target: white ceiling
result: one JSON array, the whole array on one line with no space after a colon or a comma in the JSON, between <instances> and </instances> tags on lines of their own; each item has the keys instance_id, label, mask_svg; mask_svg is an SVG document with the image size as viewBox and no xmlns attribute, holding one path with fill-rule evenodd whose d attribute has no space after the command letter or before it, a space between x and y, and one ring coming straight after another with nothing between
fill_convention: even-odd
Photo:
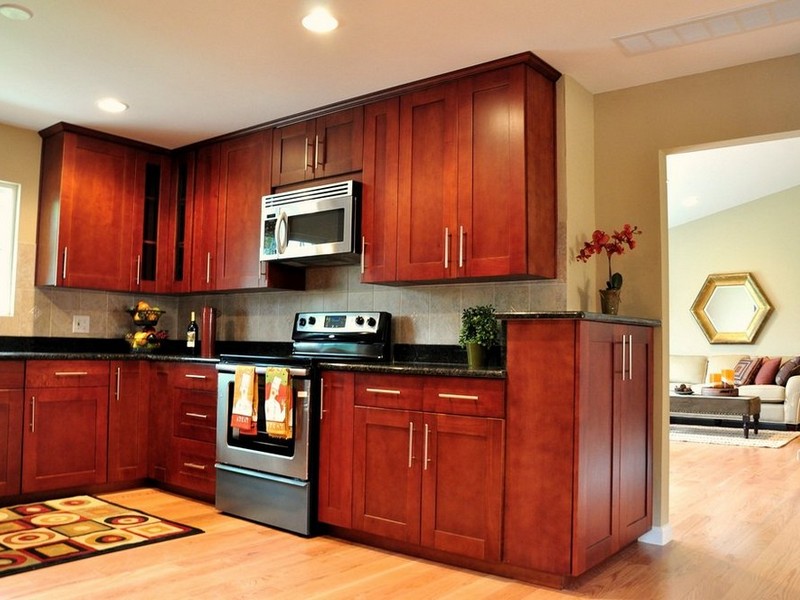
<instances>
[{"instance_id":1,"label":"white ceiling","mask_svg":"<svg viewBox=\"0 0 800 600\"><path fill-rule=\"evenodd\" d=\"M597 93L800 52L800 20L636 56L625 54L612 38L684 23L723 12L765 3L760 0L442 0L60 0L14 0L34 12L30 21L13 21L0 17L0 122L36 130L62 120L171 148L433 75L530 50L593 93ZM331 34L317 37L301 28L300 19L317 4L329 5L342 26ZM102 96L116 96L132 107L118 116L100 113L93 103ZM786 10L800 7L798 0L774 0Z\"/></svg>"}]
</instances>

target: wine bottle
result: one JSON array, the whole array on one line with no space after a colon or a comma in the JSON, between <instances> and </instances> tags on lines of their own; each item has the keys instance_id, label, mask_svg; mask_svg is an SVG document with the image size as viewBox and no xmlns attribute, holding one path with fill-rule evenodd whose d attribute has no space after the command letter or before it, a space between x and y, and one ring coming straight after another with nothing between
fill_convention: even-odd
<instances>
[{"instance_id":1,"label":"wine bottle","mask_svg":"<svg viewBox=\"0 0 800 600\"><path fill-rule=\"evenodd\" d=\"M196 315L195 311L191 311L190 321L186 333L186 346L190 355L197 355L198 345L197 343L198 339L198 325L196 321Z\"/></svg>"}]
</instances>

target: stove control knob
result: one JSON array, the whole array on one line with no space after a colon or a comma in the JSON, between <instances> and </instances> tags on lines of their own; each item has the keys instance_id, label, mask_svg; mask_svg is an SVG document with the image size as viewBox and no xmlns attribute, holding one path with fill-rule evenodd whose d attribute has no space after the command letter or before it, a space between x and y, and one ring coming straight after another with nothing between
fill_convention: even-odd
<instances>
[{"instance_id":1,"label":"stove control knob","mask_svg":"<svg viewBox=\"0 0 800 600\"><path fill-rule=\"evenodd\" d=\"M298 322L301 327L304 327L306 324L306 319L303 317L301 317Z\"/></svg>"},{"instance_id":2,"label":"stove control knob","mask_svg":"<svg viewBox=\"0 0 800 600\"><path fill-rule=\"evenodd\" d=\"M373 327L376 325L376 319L373 317L369 317L367 321L368 326Z\"/></svg>"},{"instance_id":3,"label":"stove control knob","mask_svg":"<svg viewBox=\"0 0 800 600\"><path fill-rule=\"evenodd\" d=\"M308 319L308 323L313 326L316 322L316 318L314 316L310 316Z\"/></svg>"},{"instance_id":4,"label":"stove control knob","mask_svg":"<svg viewBox=\"0 0 800 600\"><path fill-rule=\"evenodd\" d=\"M360 326L364 324L364 317L359 315L355 319L356 324Z\"/></svg>"}]
</instances>

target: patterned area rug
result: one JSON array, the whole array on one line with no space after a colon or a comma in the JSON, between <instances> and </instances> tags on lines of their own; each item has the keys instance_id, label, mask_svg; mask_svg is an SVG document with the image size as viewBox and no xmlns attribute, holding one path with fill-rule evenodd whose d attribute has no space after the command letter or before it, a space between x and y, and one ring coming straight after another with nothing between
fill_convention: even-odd
<instances>
[{"instance_id":1,"label":"patterned area rug","mask_svg":"<svg viewBox=\"0 0 800 600\"><path fill-rule=\"evenodd\" d=\"M201 530L163 519L90 496L78 496L0 508L0 577L47 566L84 558L100 554L201 533Z\"/></svg>"},{"instance_id":2,"label":"patterned area rug","mask_svg":"<svg viewBox=\"0 0 800 600\"><path fill-rule=\"evenodd\" d=\"M743 428L716 427L697 425L690 425L670 424L670 441L674 441L754 447L773 448L779 448L786 445L800 435L800 432L778 431L760 429L756 436L751 429L748 439L744 438Z\"/></svg>"}]
</instances>

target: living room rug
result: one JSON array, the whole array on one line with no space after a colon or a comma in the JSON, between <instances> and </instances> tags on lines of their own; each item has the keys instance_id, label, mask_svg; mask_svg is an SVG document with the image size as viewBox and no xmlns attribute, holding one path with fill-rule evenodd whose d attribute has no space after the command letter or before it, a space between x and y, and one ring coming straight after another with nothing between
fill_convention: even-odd
<instances>
[{"instance_id":1,"label":"living room rug","mask_svg":"<svg viewBox=\"0 0 800 600\"><path fill-rule=\"evenodd\" d=\"M692 425L670 424L670 441L675 441L766 448L780 448L800 436L800 432L765 430L761 428L756 436L751 429L748 439L744 437L742 428L717 427L698 425Z\"/></svg>"},{"instance_id":2,"label":"living room rug","mask_svg":"<svg viewBox=\"0 0 800 600\"><path fill-rule=\"evenodd\" d=\"M201 530L138 511L91 496L85 495L0 508L0 577L34 569L130 548L202 533Z\"/></svg>"}]
</instances>

